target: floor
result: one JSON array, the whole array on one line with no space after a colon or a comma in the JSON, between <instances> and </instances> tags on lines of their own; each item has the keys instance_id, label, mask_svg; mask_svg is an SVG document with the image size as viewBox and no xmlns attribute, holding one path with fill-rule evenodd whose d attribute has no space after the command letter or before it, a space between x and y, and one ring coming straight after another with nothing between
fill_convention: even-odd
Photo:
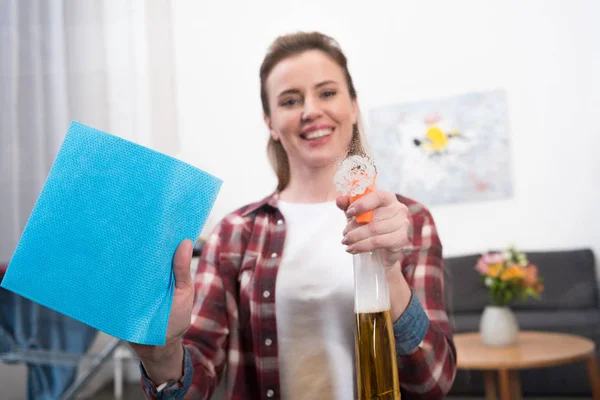
<instances>
[{"instance_id":1,"label":"floor","mask_svg":"<svg viewBox=\"0 0 600 400\"><path fill-rule=\"evenodd\" d=\"M123 400L141 400L145 399L141 389L141 385L137 384L128 384L124 386ZM93 396L93 400L114 400L115 398L113 392L113 388L111 384L104 389Z\"/></svg>"},{"instance_id":2,"label":"floor","mask_svg":"<svg viewBox=\"0 0 600 400\"><path fill-rule=\"evenodd\" d=\"M141 384L125 384L123 392L123 398L120 400L144 400L147 398L142 394ZM115 400L112 383L104 389L96 393L90 400ZM220 393L216 393L211 400L222 400L223 398Z\"/></svg>"},{"instance_id":3,"label":"floor","mask_svg":"<svg viewBox=\"0 0 600 400\"><path fill-rule=\"evenodd\" d=\"M124 390L124 396L122 400L141 400L145 399L141 391L141 387L136 384L127 384ZM98 393L93 399L96 400L114 400L112 389L112 385ZM546 398L534 397L524 397L524 399L531 400L591 400L591 397L579 397L575 399L563 397L550 397ZM484 397L456 397L452 396L447 398L447 400L484 400ZM221 400L223 397L216 397L212 400Z\"/></svg>"}]
</instances>

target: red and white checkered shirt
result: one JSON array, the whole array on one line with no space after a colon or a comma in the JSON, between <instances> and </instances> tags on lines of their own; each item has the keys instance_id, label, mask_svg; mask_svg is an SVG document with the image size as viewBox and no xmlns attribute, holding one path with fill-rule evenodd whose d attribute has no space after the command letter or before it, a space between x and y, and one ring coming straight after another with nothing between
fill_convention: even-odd
<instances>
[{"instance_id":1,"label":"red and white checkered shirt","mask_svg":"<svg viewBox=\"0 0 600 400\"><path fill-rule=\"evenodd\" d=\"M277 206L278 195L275 193L259 202L244 207L226 216L209 237L199 263L196 278L196 293L191 325L184 338L188 361L193 367L190 387L185 395L185 399L209 399L224 373L226 398L236 400L280 398L275 300L275 288L277 272L281 261L286 231L285 221ZM402 270L408 283L416 294L429 320L428 328L419 347L412 354L398 354L398 371L403 399L443 399L451 387L456 372L456 354L451 329L444 305L442 259L442 248L431 214L423 205L399 195L398 200L408 206L411 225L410 236L413 248L402 258ZM167 393L153 394L154 390L147 384L143 386L149 398L171 398ZM174 389L183 385L183 378Z\"/></svg>"}]
</instances>

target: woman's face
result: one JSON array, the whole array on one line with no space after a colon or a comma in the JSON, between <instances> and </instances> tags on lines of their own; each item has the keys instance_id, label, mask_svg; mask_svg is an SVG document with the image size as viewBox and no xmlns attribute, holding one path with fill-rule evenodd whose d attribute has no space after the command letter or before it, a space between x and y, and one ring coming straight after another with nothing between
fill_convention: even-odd
<instances>
[{"instance_id":1,"label":"woman's face","mask_svg":"<svg viewBox=\"0 0 600 400\"><path fill-rule=\"evenodd\" d=\"M346 157L352 137L353 125L357 122L358 112L356 101L351 98L342 68L329 56L318 50L311 50L283 60L274 67L267 80L266 85L271 115L265 119L273 139L280 141L288 156L290 168L306 167L316 168L330 165Z\"/></svg>"}]
</instances>

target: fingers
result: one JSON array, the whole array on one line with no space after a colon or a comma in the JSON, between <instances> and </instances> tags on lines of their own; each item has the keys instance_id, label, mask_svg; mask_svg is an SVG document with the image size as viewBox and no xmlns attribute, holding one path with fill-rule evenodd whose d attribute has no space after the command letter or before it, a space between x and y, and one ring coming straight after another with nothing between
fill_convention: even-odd
<instances>
[{"instance_id":1,"label":"fingers","mask_svg":"<svg viewBox=\"0 0 600 400\"><path fill-rule=\"evenodd\" d=\"M369 238L369 237L382 235L394 232L399 229L401 222L398 218L397 221L391 220L386 220L374 221L364 225L353 222L349 224L344 232L344 237L341 244L351 245L359 241Z\"/></svg>"},{"instance_id":2,"label":"fingers","mask_svg":"<svg viewBox=\"0 0 600 400\"><path fill-rule=\"evenodd\" d=\"M186 239L180 243L175 253L173 260L173 267L176 283L176 288L185 287L192 284L192 281L190 269L191 261L193 250L192 240Z\"/></svg>"},{"instance_id":3,"label":"fingers","mask_svg":"<svg viewBox=\"0 0 600 400\"><path fill-rule=\"evenodd\" d=\"M364 242L358 248L363 251L369 251L378 248L385 248L394 251L400 250L405 243L408 237L408 231L409 221L404 215L400 214L390 219L374 221L365 225L359 225L354 222L348 224L342 243L352 248L359 243ZM390 238L394 240L389 241Z\"/></svg>"},{"instance_id":4,"label":"fingers","mask_svg":"<svg viewBox=\"0 0 600 400\"><path fill-rule=\"evenodd\" d=\"M349 232L359 227L368 226L372 224L371 228L373 231L377 231L382 230L378 227L382 224L382 221L384 221L393 219L398 216L402 216L403 207L399 204L398 206L381 208L376 210L373 214L373 220L368 224L358 223L354 218L348 218L349 223L347 225L343 233L344 236Z\"/></svg>"},{"instance_id":5,"label":"fingers","mask_svg":"<svg viewBox=\"0 0 600 400\"><path fill-rule=\"evenodd\" d=\"M336 198L336 204L338 208L345 212L346 211L350 204L350 197L348 196L340 196Z\"/></svg>"},{"instance_id":6,"label":"fingers","mask_svg":"<svg viewBox=\"0 0 600 400\"><path fill-rule=\"evenodd\" d=\"M348 206L346 213L348 217L351 217L362 214L366 212L397 203L399 203L394 194L386 191L376 190L358 199Z\"/></svg>"},{"instance_id":7,"label":"fingers","mask_svg":"<svg viewBox=\"0 0 600 400\"><path fill-rule=\"evenodd\" d=\"M346 251L353 254L382 249L393 258L408 242L408 230L409 224L407 207L399 201L394 193L376 190L358 199L351 204L348 197L337 198L336 203L340 209L345 210L348 218L348 223L343 233L344 237L341 243L347 246ZM366 224L358 223L353 217L369 211L373 211L373 220Z\"/></svg>"},{"instance_id":8,"label":"fingers","mask_svg":"<svg viewBox=\"0 0 600 400\"><path fill-rule=\"evenodd\" d=\"M400 242L396 233L397 232L393 232L375 236L370 236L362 240L349 244L346 250L348 253L355 254L359 253L372 251L378 249L390 249L398 246Z\"/></svg>"}]
</instances>

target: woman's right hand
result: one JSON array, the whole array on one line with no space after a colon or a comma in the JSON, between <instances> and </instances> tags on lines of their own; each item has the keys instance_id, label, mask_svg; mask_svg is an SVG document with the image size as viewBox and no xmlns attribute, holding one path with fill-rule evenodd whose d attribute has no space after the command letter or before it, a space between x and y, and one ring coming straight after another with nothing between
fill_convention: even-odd
<instances>
[{"instance_id":1,"label":"woman's right hand","mask_svg":"<svg viewBox=\"0 0 600 400\"><path fill-rule=\"evenodd\" d=\"M183 351L181 341L191 322L191 316L194 298L194 284L190 271L193 246L192 240L186 239L179 244L173 259L173 265L175 280L175 286L171 310L167 330L165 346L154 346L130 343L130 345L142 362L150 378L154 381L163 381L180 378L183 359ZM174 369L176 377L172 378L163 376Z\"/></svg>"}]
</instances>

